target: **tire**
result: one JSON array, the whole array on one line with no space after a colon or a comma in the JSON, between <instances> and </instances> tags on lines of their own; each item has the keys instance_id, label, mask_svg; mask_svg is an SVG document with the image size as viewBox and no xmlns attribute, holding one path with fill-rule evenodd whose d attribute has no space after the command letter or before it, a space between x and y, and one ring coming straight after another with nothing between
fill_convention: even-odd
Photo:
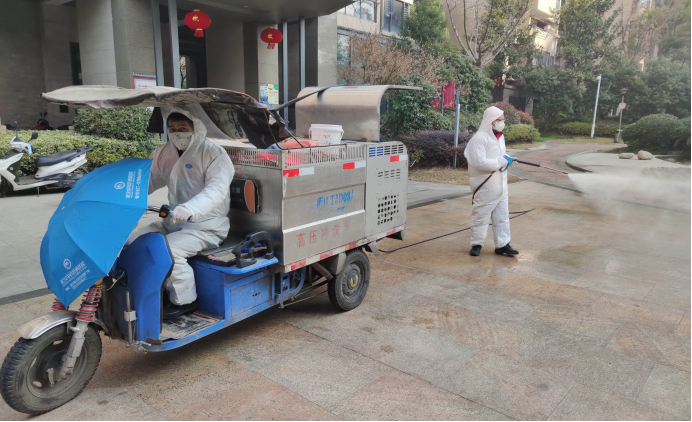
<instances>
[{"instance_id":1,"label":"tire","mask_svg":"<svg viewBox=\"0 0 692 422\"><path fill-rule=\"evenodd\" d=\"M13 191L13 186L2 176L0 176L0 198L5 197L8 193L12 193Z\"/></svg>"},{"instance_id":2,"label":"tire","mask_svg":"<svg viewBox=\"0 0 692 422\"><path fill-rule=\"evenodd\" d=\"M76 397L85 387L94 375L101 357L101 339L99 333L89 325L85 337L85 342L80 355L76 362L73 373L64 380L56 382L51 387L46 372L49 368L55 368L55 377L62 362L62 357L68 349L72 335L66 333L65 325L60 325L48 331L36 339L28 340L21 338L16 342L4 360L0 374L0 393L7 404L16 411L35 415L42 414L61 406Z\"/></svg>"},{"instance_id":3,"label":"tire","mask_svg":"<svg viewBox=\"0 0 692 422\"><path fill-rule=\"evenodd\" d=\"M344 311L349 311L359 306L364 299L369 286L370 274L370 267L368 257L360 250L356 250L348 254L342 271L329 281L328 286L328 292L331 303L338 309Z\"/></svg>"}]
</instances>

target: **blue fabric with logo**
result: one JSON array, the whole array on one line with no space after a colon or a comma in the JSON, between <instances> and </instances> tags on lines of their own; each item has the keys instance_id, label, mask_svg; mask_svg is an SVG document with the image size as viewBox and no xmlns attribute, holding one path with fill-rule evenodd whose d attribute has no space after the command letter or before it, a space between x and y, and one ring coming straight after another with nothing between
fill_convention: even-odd
<instances>
[{"instance_id":1,"label":"blue fabric with logo","mask_svg":"<svg viewBox=\"0 0 692 422\"><path fill-rule=\"evenodd\" d=\"M67 306L83 292L108 273L129 236L146 210L150 170L152 159L127 158L94 170L78 180L73 189L66 192L56 211L51 218L40 248L40 262L48 288Z\"/></svg>"}]
</instances>

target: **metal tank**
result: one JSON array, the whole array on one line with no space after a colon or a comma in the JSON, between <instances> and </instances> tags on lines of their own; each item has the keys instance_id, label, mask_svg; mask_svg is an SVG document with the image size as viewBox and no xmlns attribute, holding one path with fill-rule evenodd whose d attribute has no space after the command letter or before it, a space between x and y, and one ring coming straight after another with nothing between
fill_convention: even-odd
<instances>
[{"instance_id":1,"label":"metal tank","mask_svg":"<svg viewBox=\"0 0 692 422\"><path fill-rule=\"evenodd\" d=\"M271 150L225 147L236 169L235 180L253 181L259 206L252 212L233 208L229 214L231 226L229 237L242 237L253 231L267 231L274 237L276 256L284 269L290 271L357 247L375 242L387 236L402 236L406 220L407 198L408 155L405 146L399 142L379 142L380 99L388 89L410 89L410 87L376 86L357 86L353 87L336 87L304 99L296 104L298 135L304 135L312 123L325 123L343 125L345 139L356 139L360 141L342 141L341 145L285 150ZM312 87L302 91L299 97L320 89ZM356 119L352 116L362 116L363 120Z\"/></svg>"}]
</instances>

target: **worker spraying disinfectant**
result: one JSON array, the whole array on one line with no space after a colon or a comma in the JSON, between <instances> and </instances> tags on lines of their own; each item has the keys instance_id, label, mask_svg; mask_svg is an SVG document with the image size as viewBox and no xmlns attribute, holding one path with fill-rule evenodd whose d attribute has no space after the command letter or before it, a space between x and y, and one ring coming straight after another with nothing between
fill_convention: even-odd
<instances>
[{"instance_id":1,"label":"worker spraying disinfectant","mask_svg":"<svg viewBox=\"0 0 692 422\"><path fill-rule=\"evenodd\" d=\"M470 256L478 256L486 240L488 227L492 220L496 254L511 256L519 253L510 246L510 225L509 221L507 169L513 160L506 153L503 131L505 124L503 111L497 107L491 106L484 111L483 119L478 131L470 140L464 152L468 165L470 187L473 193L472 202L472 231Z\"/></svg>"}]
</instances>

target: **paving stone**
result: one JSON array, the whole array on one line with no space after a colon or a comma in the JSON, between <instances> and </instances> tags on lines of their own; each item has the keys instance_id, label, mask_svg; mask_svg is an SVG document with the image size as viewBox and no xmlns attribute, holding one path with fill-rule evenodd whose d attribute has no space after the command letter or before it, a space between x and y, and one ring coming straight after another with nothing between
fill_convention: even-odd
<instances>
[{"instance_id":1,"label":"paving stone","mask_svg":"<svg viewBox=\"0 0 692 422\"><path fill-rule=\"evenodd\" d=\"M377 283L389 286L396 285L420 274L422 272L407 267L382 261L377 261L373 260L374 256L369 254L371 269L371 283Z\"/></svg>"},{"instance_id":2,"label":"paving stone","mask_svg":"<svg viewBox=\"0 0 692 422\"><path fill-rule=\"evenodd\" d=\"M501 420L508 419L505 415L422 381L402 375L394 375L382 376L359 390L333 407L332 412L345 419L354 420Z\"/></svg>"},{"instance_id":3,"label":"paving stone","mask_svg":"<svg viewBox=\"0 0 692 422\"><path fill-rule=\"evenodd\" d=\"M628 325L621 328L620 330L607 347L612 350L632 356L648 360L665 365L671 366L690 373L690 343L689 338L663 332L650 330L634 325Z\"/></svg>"},{"instance_id":4,"label":"paving stone","mask_svg":"<svg viewBox=\"0 0 692 422\"><path fill-rule=\"evenodd\" d=\"M570 283L573 286L579 287L591 290L639 300L643 300L655 286L655 282L645 281L621 277L600 272L591 271L579 277Z\"/></svg>"},{"instance_id":5,"label":"paving stone","mask_svg":"<svg viewBox=\"0 0 692 422\"><path fill-rule=\"evenodd\" d=\"M462 296L452 300L451 303L477 312L505 320L522 320L532 313L538 305L538 301L525 299L484 287L480 286L469 291Z\"/></svg>"},{"instance_id":6,"label":"paving stone","mask_svg":"<svg viewBox=\"0 0 692 422\"><path fill-rule=\"evenodd\" d=\"M669 287L668 286L656 285L643 300L643 301L656 304L678 309L690 311L690 304L691 298L690 291L681 290Z\"/></svg>"},{"instance_id":7,"label":"paving stone","mask_svg":"<svg viewBox=\"0 0 692 422\"><path fill-rule=\"evenodd\" d=\"M542 420L547 418L575 384L571 380L558 377L549 372L538 369L529 368L513 361L496 356L490 353L480 352L465 364L454 376L458 380L453 391L464 397L500 412L511 418L521 420Z\"/></svg>"},{"instance_id":8,"label":"paving stone","mask_svg":"<svg viewBox=\"0 0 692 422\"><path fill-rule=\"evenodd\" d=\"M608 343L617 332L622 325L622 323L605 318L598 317L590 314L589 309L585 309L566 307L554 305L545 305L537 308L525 321L527 323L538 323L547 325L561 333L571 335L577 335L597 339L598 343L604 345Z\"/></svg>"},{"instance_id":9,"label":"paving stone","mask_svg":"<svg viewBox=\"0 0 692 422\"><path fill-rule=\"evenodd\" d=\"M548 263L533 260L524 263L512 269L511 271L521 274L541 279L555 283L564 284L569 284L581 276L585 274L585 270L558 264Z\"/></svg>"},{"instance_id":10,"label":"paving stone","mask_svg":"<svg viewBox=\"0 0 692 422\"><path fill-rule=\"evenodd\" d=\"M577 384L557 407L548 419L569 421L580 420L670 420L670 415L602 391Z\"/></svg>"},{"instance_id":11,"label":"paving stone","mask_svg":"<svg viewBox=\"0 0 692 422\"><path fill-rule=\"evenodd\" d=\"M333 344L318 343L308 346L297 352L279 361L257 370L268 378L292 391L296 392L319 406L329 408L336 404L379 377L391 373L391 368L361 354Z\"/></svg>"},{"instance_id":12,"label":"paving stone","mask_svg":"<svg viewBox=\"0 0 692 422\"><path fill-rule=\"evenodd\" d=\"M677 420L690 420L691 416L690 386L690 373L662 365L657 365L652 372L638 397L637 402L670 414Z\"/></svg>"},{"instance_id":13,"label":"paving stone","mask_svg":"<svg viewBox=\"0 0 692 422\"><path fill-rule=\"evenodd\" d=\"M648 303L643 301L637 301L608 294L604 294L604 296L592 306L591 311L592 315L619 321L645 326L655 330L659 330L669 332L674 332L685 311L670 308L666 306L662 306Z\"/></svg>"},{"instance_id":14,"label":"paving stone","mask_svg":"<svg viewBox=\"0 0 692 422\"><path fill-rule=\"evenodd\" d=\"M674 331L674 334L690 338L691 334L691 322L690 313L688 310L684 315L678 325Z\"/></svg>"},{"instance_id":15,"label":"paving stone","mask_svg":"<svg viewBox=\"0 0 692 422\"><path fill-rule=\"evenodd\" d=\"M588 289L554 283L538 279L533 279L523 287L515 292L515 295L527 297L566 307L587 308L597 301L602 295L602 293L593 291Z\"/></svg>"}]
</instances>

